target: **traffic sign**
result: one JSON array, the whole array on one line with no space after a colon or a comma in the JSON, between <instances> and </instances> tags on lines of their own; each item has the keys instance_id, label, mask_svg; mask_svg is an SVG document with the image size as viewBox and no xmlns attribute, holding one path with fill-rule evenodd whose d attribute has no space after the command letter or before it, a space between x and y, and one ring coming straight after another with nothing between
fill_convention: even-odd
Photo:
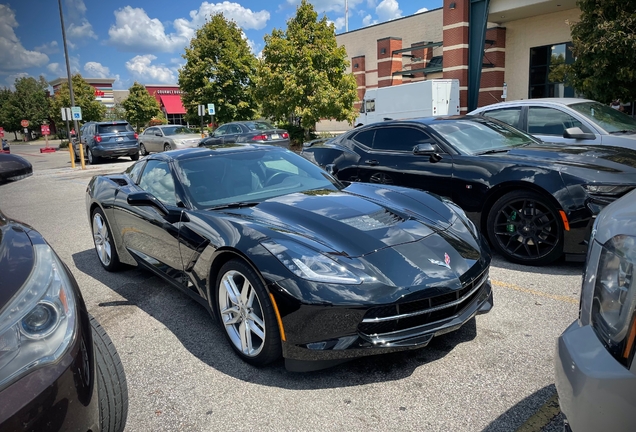
<instances>
[{"instance_id":1,"label":"traffic sign","mask_svg":"<svg viewBox=\"0 0 636 432\"><path fill-rule=\"evenodd\" d=\"M199 104L198 107L198 115L201 117L205 115L205 105Z\"/></svg>"},{"instance_id":2,"label":"traffic sign","mask_svg":"<svg viewBox=\"0 0 636 432\"><path fill-rule=\"evenodd\" d=\"M73 120L82 120L82 114L81 107L77 106L75 107L71 107L72 119Z\"/></svg>"},{"instance_id":3,"label":"traffic sign","mask_svg":"<svg viewBox=\"0 0 636 432\"><path fill-rule=\"evenodd\" d=\"M4 131L3 127L0 127L0 138L3 138L4 136Z\"/></svg>"},{"instance_id":4,"label":"traffic sign","mask_svg":"<svg viewBox=\"0 0 636 432\"><path fill-rule=\"evenodd\" d=\"M29 125L29 121L25 119L21 121L21 125L23 128L27 128Z\"/></svg>"},{"instance_id":5,"label":"traffic sign","mask_svg":"<svg viewBox=\"0 0 636 432\"><path fill-rule=\"evenodd\" d=\"M207 108L209 116L210 115L215 115L215 105L213 103L209 103L208 105L207 103Z\"/></svg>"},{"instance_id":6,"label":"traffic sign","mask_svg":"<svg viewBox=\"0 0 636 432\"><path fill-rule=\"evenodd\" d=\"M44 135L50 135L50 130L49 125L41 125L41 134Z\"/></svg>"}]
</instances>

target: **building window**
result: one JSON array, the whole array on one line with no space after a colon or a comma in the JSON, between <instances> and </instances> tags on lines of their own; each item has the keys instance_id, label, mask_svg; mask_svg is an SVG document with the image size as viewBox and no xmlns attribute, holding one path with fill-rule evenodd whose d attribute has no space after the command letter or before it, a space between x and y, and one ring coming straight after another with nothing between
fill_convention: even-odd
<instances>
[{"instance_id":1,"label":"building window","mask_svg":"<svg viewBox=\"0 0 636 432\"><path fill-rule=\"evenodd\" d=\"M527 97L531 98L554 97L574 97L574 90L565 84L565 65L573 63L574 59L573 55L571 51L572 43L567 43L530 48L529 92Z\"/></svg>"}]
</instances>

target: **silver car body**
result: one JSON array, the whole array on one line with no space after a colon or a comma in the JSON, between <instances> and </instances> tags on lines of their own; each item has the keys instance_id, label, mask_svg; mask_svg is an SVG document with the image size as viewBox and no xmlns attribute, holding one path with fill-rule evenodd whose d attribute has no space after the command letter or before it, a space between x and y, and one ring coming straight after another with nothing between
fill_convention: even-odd
<instances>
[{"instance_id":1,"label":"silver car body","mask_svg":"<svg viewBox=\"0 0 636 432\"><path fill-rule=\"evenodd\" d=\"M157 126L148 127L143 133L139 135L139 141L142 154L144 148L146 153L155 152L161 152L167 149L173 150L193 147L197 147L202 138L200 134L196 133L181 133L171 134L170 132L175 130L175 128L184 128L180 125L161 125Z\"/></svg>"},{"instance_id":2,"label":"silver car body","mask_svg":"<svg viewBox=\"0 0 636 432\"><path fill-rule=\"evenodd\" d=\"M473 115L481 115L491 117L509 124L547 142L574 144L579 145L583 144L606 145L636 149L636 120L607 106L591 100L576 98L539 98L498 103L479 108L468 114ZM621 128L631 130L629 133L618 133L601 120L595 119L593 114L601 114L601 109L606 114L609 109L611 114L616 114L629 125ZM579 127L582 132L591 134L586 139L568 138L564 136L565 129ZM585 110L580 107L597 107L596 112L590 109Z\"/></svg>"},{"instance_id":3,"label":"silver car body","mask_svg":"<svg viewBox=\"0 0 636 432\"><path fill-rule=\"evenodd\" d=\"M636 362L633 355L636 350L636 321L635 317L636 295L636 267L631 264L636 262L636 190L606 207L598 216L591 236L581 297L580 316L558 339L556 361L556 384L561 408L573 432L611 431L615 432L636 430ZM608 323L618 323L608 328Z\"/></svg>"}]
</instances>

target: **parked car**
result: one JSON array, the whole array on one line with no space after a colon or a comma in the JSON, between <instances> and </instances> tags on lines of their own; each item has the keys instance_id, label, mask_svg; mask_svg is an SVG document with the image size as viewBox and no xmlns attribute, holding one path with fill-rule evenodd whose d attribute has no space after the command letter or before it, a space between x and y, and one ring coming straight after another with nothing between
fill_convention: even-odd
<instances>
[{"instance_id":1,"label":"parked car","mask_svg":"<svg viewBox=\"0 0 636 432\"><path fill-rule=\"evenodd\" d=\"M636 285L635 281L636 247L636 190L606 207L598 216L590 239L578 319L569 326L558 339L556 361L556 385L561 409L567 419L566 430L580 432L605 430L610 431L632 431L636 429L636 360Z\"/></svg>"},{"instance_id":2,"label":"parked car","mask_svg":"<svg viewBox=\"0 0 636 432\"><path fill-rule=\"evenodd\" d=\"M629 116L606 105L590 100L574 98L545 98L514 101L499 103L479 108L470 114L487 116L504 122L533 135L544 141L549 142L583 145L605 145L623 147L636 150L636 120Z\"/></svg>"},{"instance_id":3,"label":"parked car","mask_svg":"<svg viewBox=\"0 0 636 432\"><path fill-rule=\"evenodd\" d=\"M84 148L84 154L90 164L98 164L104 159L115 159L121 156L127 156L134 161L139 159L139 146L137 138L138 136L128 122L124 121L112 121L108 122L88 122L83 125L80 130L80 138ZM76 162L80 159L79 142L76 138L73 142Z\"/></svg>"},{"instance_id":4,"label":"parked car","mask_svg":"<svg viewBox=\"0 0 636 432\"><path fill-rule=\"evenodd\" d=\"M10 147L9 143L6 139L2 138L1 140L0 153L10 154Z\"/></svg>"},{"instance_id":5,"label":"parked car","mask_svg":"<svg viewBox=\"0 0 636 432\"><path fill-rule=\"evenodd\" d=\"M5 153L0 155L0 184L6 182L19 180L31 176L33 173L33 168L31 163L19 155Z\"/></svg>"},{"instance_id":6,"label":"parked car","mask_svg":"<svg viewBox=\"0 0 636 432\"><path fill-rule=\"evenodd\" d=\"M125 374L119 357L109 338L96 320L88 313L76 281L69 270L40 234L31 227L8 218L0 212L0 307L0 427L1 431L62 431L71 430L120 432L124 430L127 414L128 400Z\"/></svg>"},{"instance_id":7,"label":"parked car","mask_svg":"<svg viewBox=\"0 0 636 432\"><path fill-rule=\"evenodd\" d=\"M565 254L570 258L584 258L586 243L596 214L606 205L636 187L636 152L614 147L548 145L499 121L476 116L458 116L377 123L355 129L324 143L303 148L302 156L333 173L341 180L391 184L422 189L451 199L458 204L487 236L495 249L510 261L534 265L548 264Z\"/></svg>"},{"instance_id":8,"label":"parked car","mask_svg":"<svg viewBox=\"0 0 636 432\"><path fill-rule=\"evenodd\" d=\"M86 202L97 253L104 269L114 272L121 263L143 267L159 275L206 307L217 319L235 353L246 362L260 366L285 356L287 369L299 371L322 368L347 359L426 346L434 335L457 329L477 314L489 312L493 303L489 275L490 253L484 239L457 205L424 192L399 187L355 183L347 186L291 151L271 146L243 145L238 146L179 150L151 155L132 165L123 174L95 176L88 185Z\"/></svg>"},{"instance_id":9,"label":"parked car","mask_svg":"<svg viewBox=\"0 0 636 432\"><path fill-rule=\"evenodd\" d=\"M195 131L180 125L160 125L147 128L139 137L140 149L141 155L144 156L152 152L159 152L186 148L197 147L201 141L201 135Z\"/></svg>"},{"instance_id":10,"label":"parked car","mask_svg":"<svg viewBox=\"0 0 636 432\"><path fill-rule=\"evenodd\" d=\"M200 145L204 146L224 144L243 143L254 143L274 145L285 148L289 148L290 143L289 134L286 130L276 128L267 121L259 120L254 121L250 121L226 123L215 130L209 137L202 140Z\"/></svg>"}]
</instances>

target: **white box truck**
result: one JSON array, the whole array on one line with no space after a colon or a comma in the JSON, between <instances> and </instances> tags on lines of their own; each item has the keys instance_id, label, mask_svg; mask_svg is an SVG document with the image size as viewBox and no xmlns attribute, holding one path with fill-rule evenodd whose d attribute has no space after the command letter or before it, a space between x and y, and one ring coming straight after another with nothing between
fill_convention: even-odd
<instances>
[{"instance_id":1,"label":"white box truck","mask_svg":"<svg viewBox=\"0 0 636 432\"><path fill-rule=\"evenodd\" d=\"M373 89L367 89L361 106L360 114L353 125L357 126L387 120L439 116L456 115L460 114L459 97L459 79L433 79L423 81Z\"/></svg>"}]
</instances>

